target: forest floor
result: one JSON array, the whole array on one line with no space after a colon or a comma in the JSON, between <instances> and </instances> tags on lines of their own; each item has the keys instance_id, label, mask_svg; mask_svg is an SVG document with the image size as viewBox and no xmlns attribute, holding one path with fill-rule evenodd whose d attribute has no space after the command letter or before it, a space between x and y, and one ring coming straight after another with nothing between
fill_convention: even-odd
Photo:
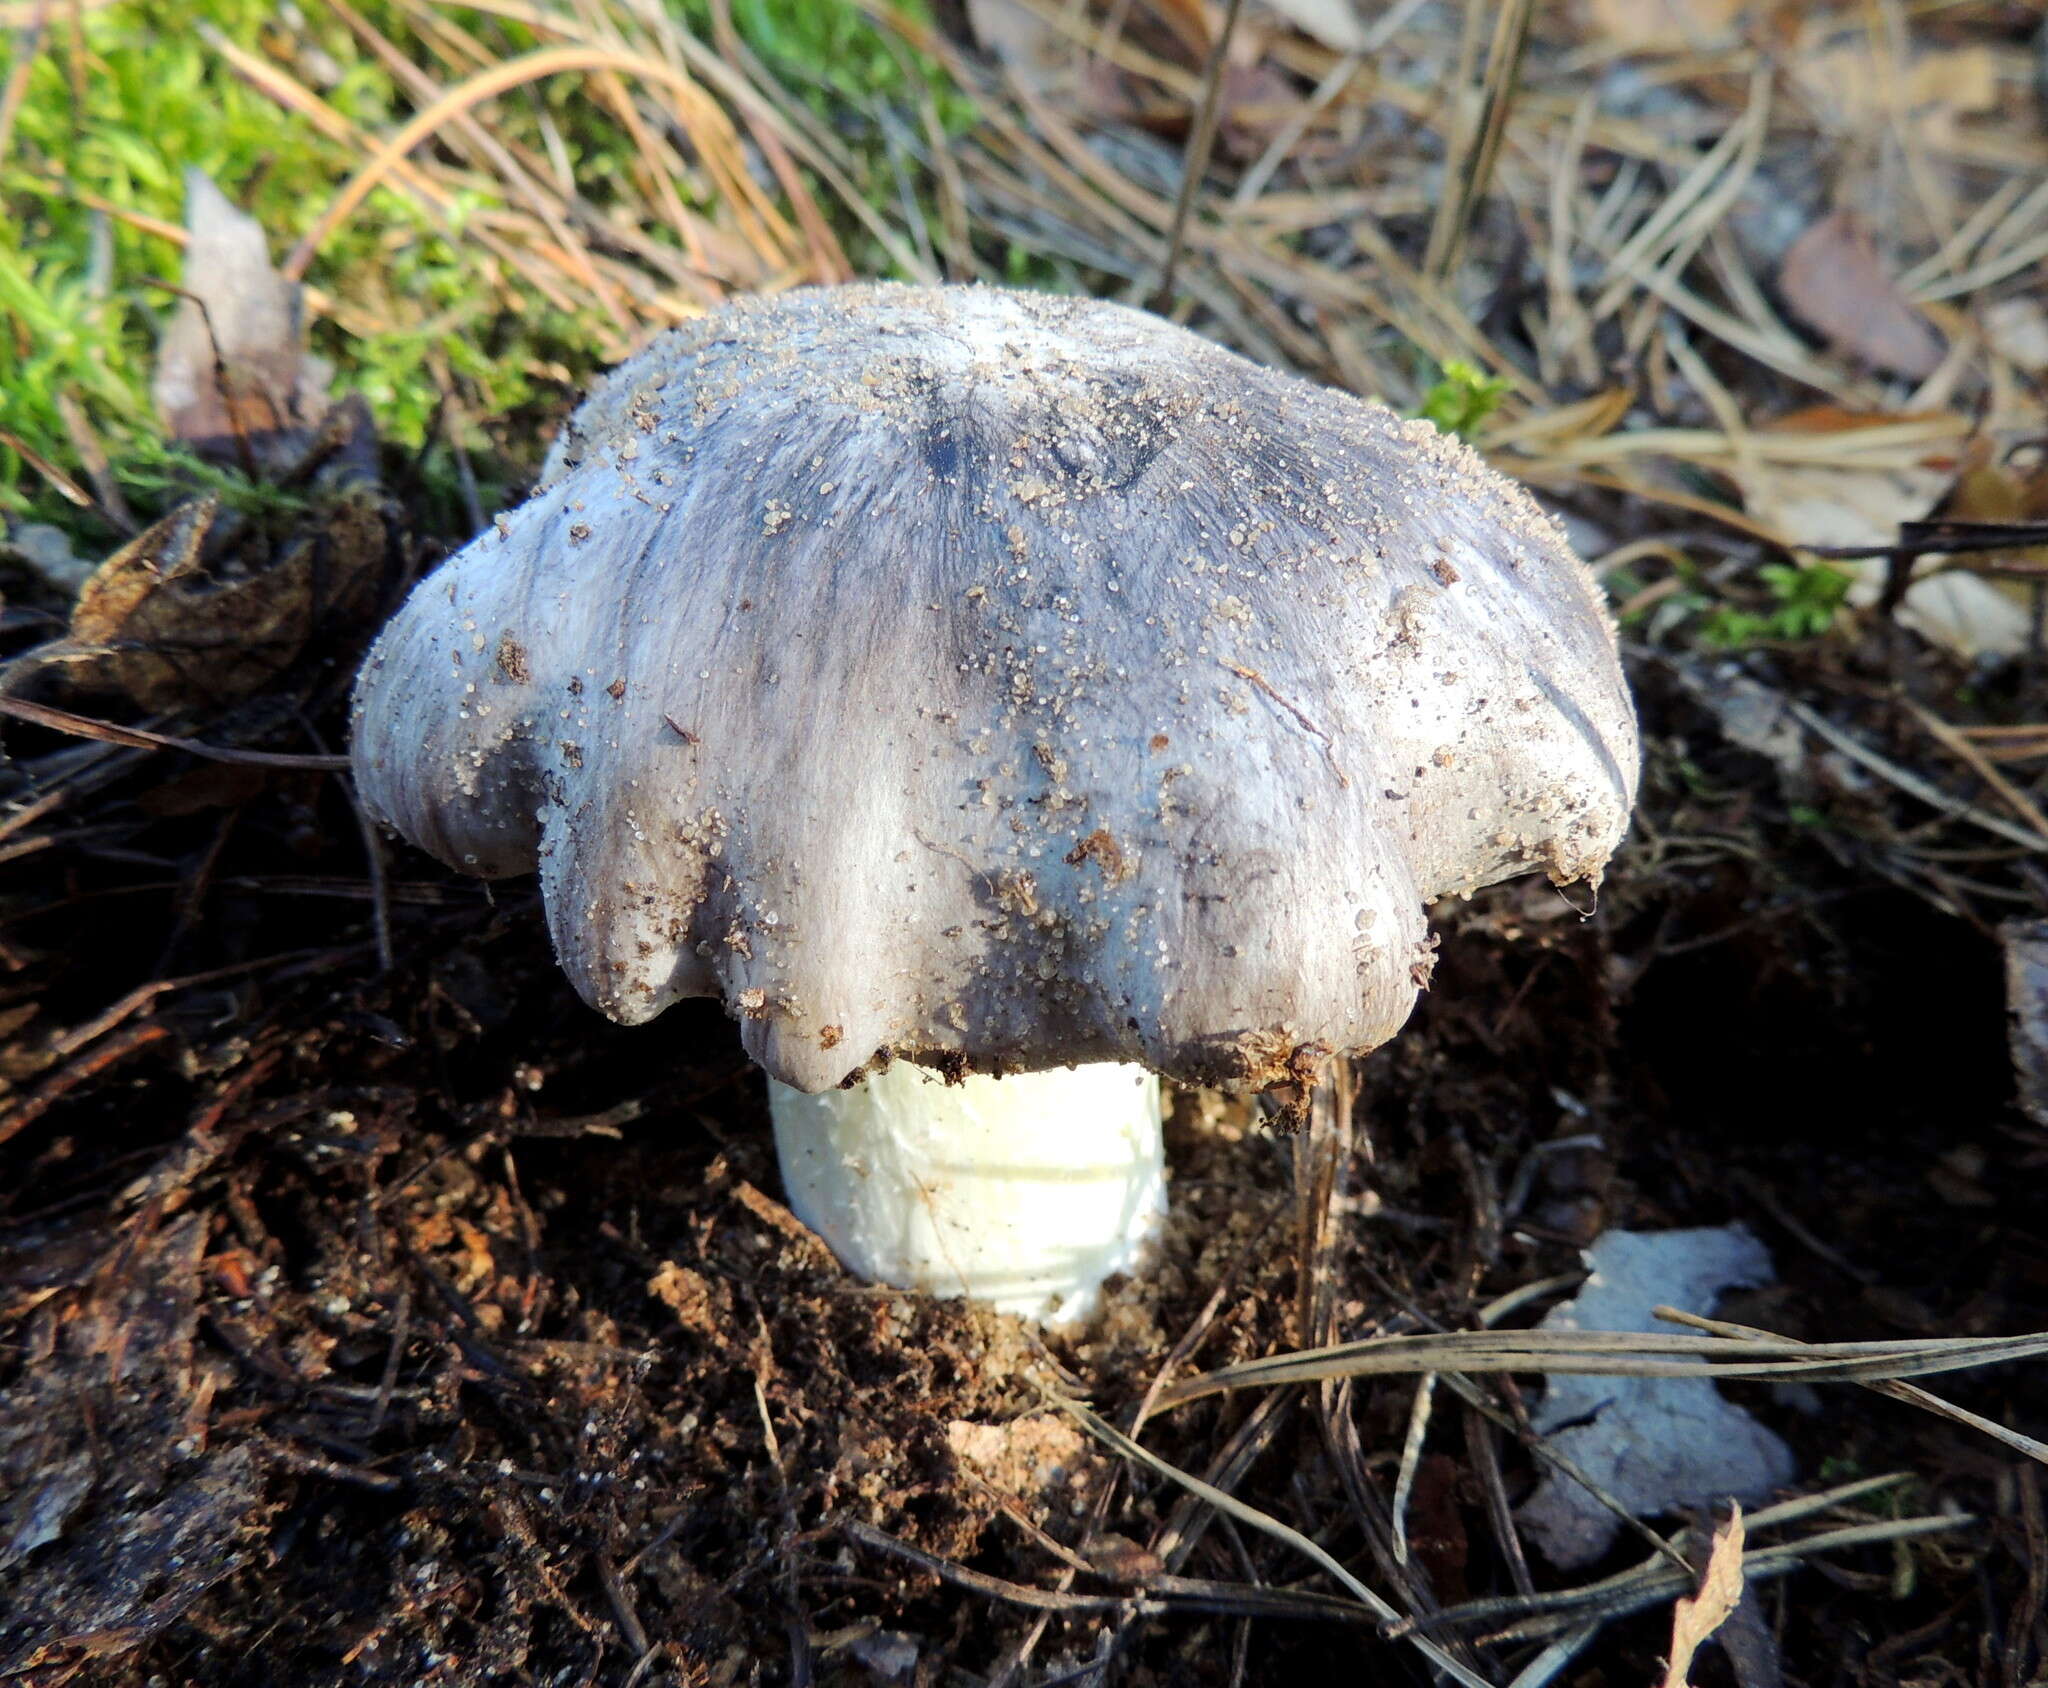
<instances>
[{"instance_id":1,"label":"forest floor","mask_svg":"<svg viewBox=\"0 0 2048 1688\"><path fill-rule=\"evenodd\" d=\"M1694 1683L2022 1688L2048 1673L2048 1528L2034 1431L2048 1427L2048 1224L2031 1182L2048 1170L2048 484L2044 10L2037 3L1289 2L1273 11L1207 0L981 0L933 11L805 0L260 6L0 0L0 191L22 236L0 279L0 1680L41 1683L1256 1684L1330 1680L1658 1683L1696 1586L1734 1563L1725 1508L1653 1517L1568 1569L1524 1522L1558 1450L1534 1427L1563 1358L1488 1369L1479 1335L1373 1371L1398 1336L1526 1330L1578 1290L1598 1238L1741 1225L1773 1264L1717 1308L1789 1367L1797 1344L1875 1344L1719 1388L1789 1448L1794 1478L1749 1506L1748 1590L1692 1664ZM1435 980L1397 1041L1326 1076L1309 1131L1277 1133L1252 1099L1182 1093L1168 1127L1175 1218L1159 1264L1079 1335L854 1283L781 1204L760 1079L716 1003L627 1030L586 1010L554 965L535 889L453 876L363 823L341 770L353 663L400 593L531 480L553 427L602 364L733 293L871 274L1010 282L1151 302L1250 355L1455 426L1558 510L1613 597L1644 728L1642 805L1591 915L1532 880L1441 907ZM185 202L190 165L256 218L311 321L238 362L213 350L277 276L259 263L225 294L179 250L232 224ZM1210 1394L1190 1378L1335 1342L1344 1358Z\"/></svg>"}]
</instances>

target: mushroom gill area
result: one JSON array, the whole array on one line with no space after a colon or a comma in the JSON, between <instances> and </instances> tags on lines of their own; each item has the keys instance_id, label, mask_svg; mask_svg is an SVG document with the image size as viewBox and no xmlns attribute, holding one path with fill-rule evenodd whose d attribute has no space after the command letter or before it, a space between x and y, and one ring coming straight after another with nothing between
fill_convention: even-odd
<instances>
[{"instance_id":1,"label":"mushroom gill area","mask_svg":"<svg viewBox=\"0 0 2048 1688\"><path fill-rule=\"evenodd\" d=\"M836 1086L883 1051L956 1070L1026 1070L1079 1061L1135 1060L1181 1082L1256 1085L1284 1077L1300 1051L1370 1049L1401 1025L1429 971L1424 901L1528 870L1597 879L1635 796L1635 728L1598 593L1553 522L1459 443L1371 405L1256 366L1163 321L1104 303L985 290L880 286L809 290L735 305L671 333L607 378L570 423L537 494L423 582L383 636L359 682L355 760L372 810L448 863L487 875L539 870L559 956L583 996L614 1019L640 1022L686 995L721 996L769 1074L806 1091Z\"/></svg>"}]
</instances>

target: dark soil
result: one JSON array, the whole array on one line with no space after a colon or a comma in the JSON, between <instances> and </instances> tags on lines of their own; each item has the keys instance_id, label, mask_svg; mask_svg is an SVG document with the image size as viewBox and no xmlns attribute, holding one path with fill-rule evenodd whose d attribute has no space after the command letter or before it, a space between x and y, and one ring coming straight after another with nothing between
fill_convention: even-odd
<instances>
[{"instance_id":1,"label":"dark soil","mask_svg":"<svg viewBox=\"0 0 2048 1688\"><path fill-rule=\"evenodd\" d=\"M2003 858L1963 867L1937 852L1909 798L1775 765L1728 743L1672 658L1635 664L1650 751L1642 822L1588 921L1547 885L1519 883L1444 910L1436 983L1399 1041L1354 1069L1356 1149L1340 1170L1331 1251L1303 1262L1301 1169L1323 1139L1277 1135L1246 1100L1184 1095L1170 1137L1177 1221L1164 1262L1088 1338L1043 1340L1011 1320L852 1283L780 1204L760 1085L722 1013L696 1004L629 1031L586 1011L556 971L530 887L480 888L396 850L384 888L397 964L379 971L363 836L337 778L132 748L97 789L68 784L79 740L16 727L17 806L69 793L11 829L0 934L11 1112L0 1114L0 1674L42 1684L971 1682L1084 1680L1094 1659L1129 1684L1426 1679L1415 1654L1354 1621L1256 1613L1255 1588L1334 1593L1294 1551L1213 1516L1091 1442L1051 1400L1078 1394L1122 1424L1155 1381L1335 1336L1463 1325L1491 1298L1574 1267L1599 1231L1744 1221L1770 1244L1781 1278L1727 1315L1803 1340L1997 1333L2048 1327L2048 1248L2031 1190L2048 1138L2013 1106L1994 915L2025 912L2034 887ZM1990 1440L1867 1390L1742 1394L1796 1446L1808 1485L1897 1470L1913 1481L1842 1522L1954 1509L1982 1520L1945 1534L1839 1553L1759 1591L1760 1622L1792 1683L2024 1683L2042 1660L2041 1512L2034 1470ZM1150 1422L1145 1444L1312 1536L1374 1585L1413 1384L1212 1398ZM1409 1507L1417 1598L1446 1604L1514 1587L1499 1511L1533 1483L1529 1454L1454 1401L1440 1407ZM1886 695L1953 681L1878 640L1752 657L1749 671L1892 744ZM337 741L347 647L312 653L279 698L190 723L195 736L296 750ZM1609 1624L1564 1679L1589 1685L1657 1681L1670 1632L1666 1607ZM2039 1368L2006 1367L1937 1380L1950 1399L2018 1428L2048 1420ZM1525 1642L1466 1655L1503 1682L1534 1652ZM1737 1681L1727 1655L1709 1648L1696 1681Z\"/></svg>"}]
</instances>

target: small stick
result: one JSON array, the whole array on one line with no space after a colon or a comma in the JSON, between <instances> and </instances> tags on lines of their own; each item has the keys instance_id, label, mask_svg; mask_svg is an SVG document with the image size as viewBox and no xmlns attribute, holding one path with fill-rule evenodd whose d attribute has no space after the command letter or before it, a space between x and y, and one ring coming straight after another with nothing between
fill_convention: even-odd
<instances>
[{"instance_id":1,"label":"small stick","mask_svg":"<svg viewBox=\"0 0 2048 1688\"><path fill-rule=\"evenodd\" d=\"M1221 84L1227 53L1243 10L1243 0L1228 0L1226 12L1205 66L1202 101L1187 148L1182 177L1173 212L1161 274L1151 307L1162 315L1171 309L1177 270L1194 196L1206 171L1218 124Z\"/></svg>"},{"instance_id":2,"label":"small stick","mask_svg":"<svg viewBox=\"0 0 2048 1688\"><path fill-rule=\"evenodd\" d=\"M350 768L349 758L342 756L274 753L213 746L194 740L106 722L73 712L12 697L0 696L0 714L73 736L134 748L175 750L217 762L249 766L340 773Z\"/></svg>"}]
</instances>

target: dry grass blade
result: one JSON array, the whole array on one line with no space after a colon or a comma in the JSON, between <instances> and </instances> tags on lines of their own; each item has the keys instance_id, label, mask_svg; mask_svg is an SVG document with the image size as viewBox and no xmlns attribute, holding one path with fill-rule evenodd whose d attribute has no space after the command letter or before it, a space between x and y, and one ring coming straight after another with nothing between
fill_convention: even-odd
<instances>
[{"instance_id":1,"label":"dry grass blade","mask_svg":"<svg viewBox=\"0 0 2048 1688\"><path fill-rule=\"evenodd\" d=\"M1837 726L1811 707L1789 697L1784 704L1789 714L1839 752L1876 773L1903 792L1940 811L2034 852L2048 851L2048 836L2015 824L1950 795L1932 781L1869 748L1857 736Z\"/></svg>"},{"instance_id":2,"label":"dry grass blade","mask_svg":"<svg viewBox=\"0 0 2048 1688\"><path fill-rule=\"evenodd\" d=\"M1425 1371L1419 1379L1411 1407L1390 1509L1393 1529L1393 1551L1397 1562L1406 1565L1411 1557L1408 1533L1408 1511L1432 1414L1437 1373Z\"/></svg>"},{"instance_id":3,"label":"dry grass blade","mask_svg":"<svg viewBox=\"0 0 2048 1688\"><path fill-rule=\"evenodd\" d=\"M1597 1622L1590 1622L1568 1631L1549 1644L1519 1672L1508 1688L1545 1688L1599 1633L1604 1626Z\"/></svg>"},{"instance_id":4,"label":"dry grass blade","mask_svg":"<svg viewBox=\"0 0 2048 1688\"><path fill-rule=\"evenodd\" d=\"M1272 1443L1289 1417L1295 1398L1291 1393L1275 1393L1259 1403L1211 1458L1204 1481L1207 1488L1226 1493L1234 1491L1255 1462ZM1197 1493L1185 1494L1152 1537L1151 1550L1174 1572L1186 1564L1216 1516L1215 1509L1205 1506Z\"/></svg>"},{"instance_id":5,"label":"dry grass blade","mask_svg":"<svg viewBox=\"0 0 2048 1688\"><path fill-rule=\"evenodd\" d=\"M1032 1588L965 1567L921 1550L857 1519L843 1525L846 1534L854 1543L910 1563L945 1581L987 1597L1031 1609L1070 1614L1100 1613L1122 1610L1137 1603L1130 1597L1083 1595Z\"/></svg>"},{"instance_id":6,"label":"dry grass blade","mask_svg":"<svg viewBox=\"0 0 2048 1688\"><path fill-rule=\"evenodd\" d=\"M1964 734L1918 703L1907 698L1907 707L1914 717L1935 740L1959 759L2004 801L2021 823L2033 829L2037 837L2048 841L2048 817L2028 795L2001 773L1991 760Z\"/></svg>"},{"instance_id":7,"label":"dry grass blade","mask_svg":"<svg viewBox=\"0 0 2048 1688\"><path fill-rule=\"evenodd\" d=\"M1454 184L1446 194L1431 236L1422 269L1432 280L1441 282L1453 272L1479 202L1485 197L1496 167L1514 103L1533 12L1532 0L1507 0L1496 13L1477 118L1467 144L1458 149ZM1478 0L1471 0L1471 15L1476 18L1481 10Z\"/></svg>"},{"instance_id":8,"label":"dry grass blade","mask_svg":"<svg viewBox=\"0 0 2048 1688\"><path fill-rule=\"evenodd\" d=\"M749 133L788 198L807 237L816 243L805 259L818 279L846 279L850 274L843 254L794 167L797 162L813 171L877 240L906 276L933 280L918 254L873 206L806 123L795 120L796 105L762 73L759 86L661 7L634 3L624 9L649 34L647 48L629 53L633 64L614 67L628 75L660 86L680 79L700 93L710 87L746 119ZM475 9L576 45L588 45L592 31L575 20L516 0L480 0ZM730 167L738 170L753 194L760 195L724 113L714 103L697 114L717 122L708 132L685 123L693 147L723 146L731 135ZM888 8L866 7L880 23L898 25ZM637 69L659 65L642 77ZM600 49L617 43L598 41Z\"/></svg>"},{"instance_id":9,"label":"dry grass blade","mask_svg":"<svg viewBox=\"0 0 2048 1688\"><path fill-rule=\"evenodd\" d=\"M1609 1622L1662 1604L1685 1594L1692 1587L1693 1575L1658 1563L1656 1567L1628 1573L1605 1582L1524 1603L1525 1609L1542 1607L1543 1615L1526 1617L1487 1631L1482 1638L1488 1643L1503 1644L1543 1639L1590 1621ZM1819 1532L1799 1541L1747 1554L1741 1567L1745 1581L1757 1582L1789 1574L1821 1554L1883 1545L1970 1528L1980 1521L1973 1516L1940 1514L1885 1521ZM1464 1607L1446 1609L1435 1622L1440 1625L1467 1625L1498 1620L1494 1602L1476 1602Z\"/></svg>"},{"instance_id":10,"label":"dry grass blade","mask_svg":"<svg viewBox=\"0 0 2048 1688\"><path fill-rule=\"evenodd\" d=\"M1147 1579L1147 1591L1177 1607L1235 1616L1310 1619L1358 1624L1375 1624L1375 1617L1355 1602L1338 1597L1310 1592L1165 1575Z\"/></svg>"},{"instance_id":11,"label":"dry grass blade","mask_svg":"<svg viewBox=\"0 0 2048 1688\"><path fill-rule=\"evenodd\" d=\"M1591 1620L1596 1626L1612 1616L1653 1604L1661 1596L1649 1590L1649 1584L1665 1578L1673 1590L1685 1587L1697 1575L1680 1550L1682 1534L1656 1540L1662 1550L1626 1570L1574 1588L1479 1599L1445 1609L1429 1618L1405 1620L1399 1629L1476 1629L1543 1616L1554 1619L1556 1630L1588 1621L1588 1612L1599 1614ZM1824 1512L1841 1509L1902 1485L1911 1480L1902 1472L1863 1479L1771 1505L1747 1516L1746 1529L1749 1535L1781 1527ZM1806 1539L1807 1546L1822 1539L1817 1535ZM1757 1554L1751 1553L1748 1566L1753 1567Z\"/></svg>"},{"instance_id":12,"label":"dry grass blade","mask_svg":"<svg viewBox=\"0 0 2048 1688\"><path fill-rule=\"evenodd\" d=\"M349 768L349 759L341 756L274 753L215 746L195 740L96 720L70 711L17 698L0 696L0 714L69 735L132 748L175 750L219 763L309 771L342 772Z\"/></svg>"},{"instance_id":13,"label":"dry grass blade","mask_svg":"<svg viewBox=\"0 0 2048 1688\"><path fill-rule=\"evenodd\" d=\"M858 1545L912 1565L970 1593L1029 1610L1070 1617L1097 1614L1157 1615L1171 1608L1236 1616L1378 1624L1378 1616L1355 1601L1312 1592L1166 1575L1147 1576L1142 1594L1088 1595L1038 1588L982 1573L930 1553L863 1522L852 1521L843 1526L847 1538Z\"/></svg>"},{"instance_id":14,"label":"dry grass blade","mask_svg":"<svg viewBox=\"0 0 2048 1688\"><path fill-rule=\"evenodd\" d=\"M739 159L736 142L717 107L692 78L662 61L607 47L562 47L537 51L493 67L450 89L391 136L345 186L304 235L280 270L289 279L301 279L320 247L410 152L448 123L487 100L527 83L566 73L612 72L659 84L677 99L686 125L702 140L708 134L728 144L704 149L707 166L713 170L735 213L750 217L763 243L794 249L794 236Z\"/></svg>"},{"instance_id":15,"label":"dry grass blade","mask_svg":"<svg viewBox=\"0 0 2048 1688\"><path fill-rule=\"evenodd\" d=\"M0 429L0 444L19 456L68 502L81 509L94 508L94 498L66 473L8 430Z\"/></svg>"},{"instance_id":16,"label":"dry grass blade","mask_svg":"<svg viewBox=\"0 0 2048 1688\"><path fill-rule=\"evenodd\" d=\"M1754 173L1769 128L1771 73L1760 66L1753 79L1748 104L1740 117L1607 261L1604 287L1588 310L1594 320L1610 315L1625 301L1631 286L1644 286L1646 274L1654 270L1673 276L1735 202Z\"/></svg>"},{"instance_id":17,"label":"dry grass blade","mask_svg":"<svg viewBox=\"0 0 2048 1688\"><path fill-rule=\"evenodd\" d=\"M2014 1451L2039 1463L2048 1464L2048 1444L1999 1424L1910 1383L1894 1380L1866 1381L1865 1388L1918 1407L1997 1440ZM1657 1308L1656 1316L1710 1333L1745 1340L1785 1340L1770 1333L1739 1325L1704 1318L1668 1308Z\"/></svg>"},{"instance_id":18,"label":"dry grass blade","mask_svg":"<svg viewBox=\"0 0 2048 1688\"><path fill-rule=\"evenodd\" d=\"M202 18L194 31L237 75L285 109L305 119L331 141L360 153L374 150L372 141L333 107L281 69L228 38L218 27ZM557 308L571 313L579 309L579 300L552 264L478 217L471 223L471 239L534 287ZM407 160L392 165L389 180L403 189L451 240L455 237L450 216L459 194ZM182 228L176 238L183 244Z\"/></svg>"},{"instance_id":19,"label":"dry grass blade","mask_svg":"<svg viewBox=\"0 0 2048 1688\"><path fill-rule=\"evenodd\" d=\"M466 150L478 155L542 222L554 247L564 252L575 279L597 300L615 330L626 332L630 327L623 301L599 271L581 240L570 226L560 206L492 131L466 112L454 118L451 128ZM328 5L414 99L430 106L445 97L445 91L345 0L325 0Z\"/></svg>"},{"instance_id":20,"label":"dry grass blade","mask_svg":"<svg viewBox=\"0 0 2048 1688\"><path fill-rule=\"evenodd\" d=\"M1234 1520L1282 1542L1303 1554L1350 1592L1381 1622L1398 1622L1401 1615L1357 1579L1320 1545L1285 1523L1205 1483L1140 1446L1081 1404L1055 1398L1055 1404L1072 1415L1106 1446L1176 1484ZM1465 1688L1491 1688L1490 1684L1425 1637L1418 1634L1406 1637L1434 1666Z\"/></svg>"},{"instance_id":21,"label":"dry grass blade","mask_svg":"<svg viewBox=\"0 0 2048 1688\"><path fill-rule=\"evenodd\" d=\"M10 146L13 131L34 63L42 47L50 0L38 0L37 6L26 21L23 38L15 43L14 60L4 84L0 84L0 162L4 162Z\"/></svg>"},{"instance_id":22,"label":"dry grass blade","mask_svg":"<svg viewBox=\"0 0 2048 1688\"><path fill-rule=\"evenodd\" d=\"M1153 300L1153 309L1163 312L1171 310L1176 272L1192 207L1209 161L1218 123L1222 80L1227 57L1243 8L1243 0L1227 0L1225 15L1217 31L1204 72L1201 102L1187 145L1181 180L1167 234L1167 249Z\"/></svg>"},{"instance_id":23,"label":"dry grass blade","mask_svg":"<svg viewBox=\"0 0 2048 1688\"><path fill-rule=\"evenodd\" d=\"M1525 1418L1504 1411L1480 1386L1458 1371L1435 1374L1441 1386L1455 1394L1484 1419L1517 1438L1532 1458L1558 1471L1590 1495L1625 1530L1639 1537L1657 1554L1690 1571L1690 1565L1679 1548L1664 1540L1584 1467L1558 1450L1549 1439L1535 1433Z\"/></svg>"},{"instance_id":24,"label":"dry grass blade","mask_svg":"<svg viewBox=\"0 0 2048 1688\"><path fill-rule=\"evenodd\" d=\"M1380 1375L1502 1372L1565 1375L1738 1379L1782 1378L1813 1382L1881 1382L2048 1355L2048 1332L2004 1338L1956 1338L1817 1344L1704 1336L1686 1338L1627 1333L1544 1331L1499 1333L1480 1331L1377 1338L1247 1362L1184 1380L1161 1391L1157 1410L1164 1411L1227 1390Z\"/></svg>"}]
</instances>

